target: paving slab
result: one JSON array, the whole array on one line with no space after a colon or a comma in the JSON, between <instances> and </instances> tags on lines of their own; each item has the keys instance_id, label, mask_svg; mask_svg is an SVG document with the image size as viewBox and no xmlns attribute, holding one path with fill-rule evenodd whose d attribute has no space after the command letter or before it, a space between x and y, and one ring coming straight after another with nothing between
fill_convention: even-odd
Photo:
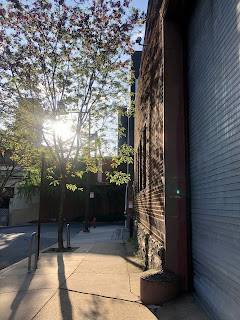
<instances>
[{"instance_id":1,"label":"paving slab","mask_svg":"<svg viewBox=\"0 0 240 320\"><path fill-rule=\"evenodd\" d=\"M110 260L110 262L108 258L108 263L103 259L101 260L99 259L95 261L89 260L85 260L76 268L75 273L81 273L96 274L94 273L101 274L127 274L127 268L126 263L123 259L115 261L114 259Z\"/></svg>"},{"instance_id":2,"label":"paving slab","mask_svg":"<svg viewBox=\"0 0 240 320\"><path fill-rule=\"evenodd\" d=\"M64 267L66 268L59 268L56 266L43 266L40 268L34 271L34 273L37 275L52 274L58 274L60 273L65 274L65 277L69 277L74 271L79 263L77 261L77 265L75 266L74 264L70 266L71 265ZM28 269L27 267L23 268L16 268L16 267L2 273L0 276L0 278L3 276L7 277L18 276L24 276L28 274Z\"/></svg>"},{"instance_id":3,"label":"paving slab","mask_svg":"<svg viewBox=\"0 0 240 320\"><path fill-rule=\"evenodd\" d=\"M23 259L22 261L15 263L14 264L7 267L1 270L0 271L0 280L4 275L4 277L9 276L16 275L21 276L19 275L25 276L28 272L27 273L28 267L28 261L27 259Z\"/></svg>"},{"instance_id":4,"label":"paving slab","mask_svg":"<svg viewBox=\"0 0 240 320\"><path fill-rule=\"evenodd\" d=\"M140 297L140 277L142 273L138 273L134 272L135 273L130 273L129 276L130 289L131 293L132 293L137 296Z\"/></svg>"},{"instance_id":5,"label":"paving slab","mask_svg":"<svg viewBox=\"0 0 240 320\"><path fill-rule=\"evenodd\" d=\"M85 255L83 256L79 256L76 260L76 258L71 259L71 257L65 257L63 258L57 254L53 255L51 253L49 257L46 253L46 256L42 255L39 261L38 262L38 267L36 270L32 269L32 272L37 275L38 274L53 274L64 273L66 276L71 274L78 267L80 263L83 259ZM28 267L27 263L23 263L25 264L16 264L11 267L2 270L0 274L0 276L5 276L3 277L10 276L24 275L28 274Z\"/></svg>"},{"instance_id":6,"label":"paving slab","mask_svg":"<svg viewBox=\"0 0 240 320\"><path fill-rule=\"evenodd\" d=\"M101 297L96 295L83 294L74 292L63 292L61 290L59 295L55 295L42 309L34 318L40 320L63 320L82 320L86 319L91 320L116 320L114 319L123 320L156 320L157 318L146 307L139 303L115 299Z\"/></svg>"},{"instance_id":7,"label":"paving slab","mask_svg":"<svg viewBox=\"0 0 240 320\"><path fill-rule=\"evenodd\" d=\"M15 267L21 268L22 266L23 268L28 266L28 259L26 258L24 259L23 260L13 264L13 265L7 267L1 270L0 269L0 274L6 271L7 270L11 269Z\"/></svg>"},{"instance_id":8,"label":"paving slab","mask_svg":"<svg viewBox=\"0 0 240 320\"><path fill-rule=\"evenodd\" d=\"M124 243L118 243L110 242L105 243L103 242L99 242L101 243L96 243L90 251L90 255L89 256L93 254L99 254L109 256L113 255L114 256L125 256L125 250Z\"/></svg>"},{"instance_id":9,"label":"paving slab","mask_svg":"<svg viewBox=\"0 0 240 320\"><path fill-rule=\"evenodd\" d=\"M83 293L95 294L109 297L125 299L133 301L139 300L139 298L135 295L130 292L129 279L127 274L123 275L119 274L118 275L114 274L99 274L97 273L93 274L75 273L71 275L61 287L61 288L65 289L72 290Z\"/></svg>"},{"instance_id":10,"label":"paving slab","mask_svg":"<svg viewBox=\"0 0 240 320\"><path fill-rule=\"evenodd\" d=\"M107 260L109 264L112 261L119 261L119 263L123 261L124 257L123 256L115 255L106 255L94 253L95 254L89 253L84 259L84 261L94 261L92 262L99 261L105 261Z\"/></svg>"},{"instance_id":11,"label":"paving slab","mask_svg":"<svg viewBox=\"0 0 240 320\"><path fill-rule=\"evenodd\" d=\"M38 263L38 268L40 269L46 267L54 267L58 269L63 268L75 267L76 268L84 258L84 256L79 256L78 259L71 259L69 256L69 260L67 257L63 258L58 256L56 257L45 257L39 260Z\"/></svg>"},{"instance_id":12,"label":"paving slab","mask_svg":"<svg viewBox=\"0 0 240 320\"><path fill-rule=\"evenodd\" d=\"M6 276L3 274L1 274L0 279L0 292L2 293L17 292L29 290L42 289L51 289L55 288L56 289L63 284L66 280L66 278L65 274L59 273L61 274L36 274L33 272L29 274L27 274L24 276L20 275L10 276Z\"/></svg>"},{"instance_id":13,"label":"paving slab","mask_svg":"<svg viewBox=\"0 0 240 320\"><path fill-rule=\"evenodd\" d=\"M181 296L177 298L172 301L165 304L161 307L154 306L150 306L150 308L155 315L156 315L157 319L163 320L210 320L210 319L202 308L191 294L182 294Z\"/></svg>"},{"instance_id":14,"label":"paving slab","mask_svg":"<svg viewBox=\"0 0 240 320\"><path fill-rule=\"evenodd\" d=\"M143 272L143 265L138 261L140 260L134 259L130 259L127 257L125 257L126 265L127 263L127 268L129 273L139 273Z\"/></svg>"},{"instance_id":15,"label":"paving slab","mask_svg":"<svg viewBox=\"0 0 240 320\"><path fill-rule=\"evenodd\" d=\"M76 261L81 261L86 255L86 253L63 253L65 254L59 253L45 253L47 254L42 254L40 257L39 263L48 262L49 264L52 263L60 263L61 261L65 263L70 263Z\"/></svg>"},{"instance_id":16,"label":"paving slab","mask_svg":"<svg viewBox=\"0 0 240 320\"><path fill-rule=\"evenodd\" d=\"M113 261L119 261L117 262L123 261L121 262L125 261L126 262L125 258L124 260L124 255L120 254L114 254L110 253L106 254L100 253L94 253L90 251L85 257L84 260L93 261L101 261L101 260L110 262Z\"/></svg>"},{"instance_id":17,"label":"paving slab","mask_svg":"<svg viewBox=\"0 0 240 320\"><path fill-rule=\"evenodd\" d=\"M33 318L37 313L51 298L56 292L56 289L44 289L40 290L33 290L17 292L1 293L0 296L0 320L11 320L15 319L18 320L29 320Z\"/></svg>"},{"instance_id":18,"label":"paving slab","mask_svg":"<svg viewBox=\"0 0 240 320\"><path fill-rule=\"evenodd\" d=\"M87 244L83 244L81 243L80 245L78 241L75 242L77 244L75 245L79 247L78 249L73 252L76 253L87 253L91 250L94 245L92 242L92 244L86 243ZM71 245L73 247L74 247L74 241Z\"/></svg>"},{"instance_id":19,"label":"paving slab","mask_svg":"<svg viewBox=\"0 0 240 320\"><path fill-rule=\"evenodd\" d=\"M112 235L117 235L119 226L110 226L92 230L89 234L80 233L71 240L71 246L80 247L76 251L61 253L40 253L39 268L28 275L27 270L28 258L1 271L0 272L0 319L14 319L18 320L39 319L70 319L94 319L111 320L116 319L129 320L152 320L156 319L179 320L208 320L196 301L175 300L174 302L163 306L151 306L147 308L139 301L140 289L140 277L142 273L142 267L139 259L126 248L122 240L113 240Z\"/></svg>"},{"instance_id":20,"label":"paving slab","mask_svg":"<svg viewBox=\"0 0 240 320\"><path fill-rule=\"evenodd\" d=\"M118 239L114 238L114 234L116 234L116 230L121 230L119 234L122 234L123 226L119 226L115 225L117 226L102 226L98 228L91 228L90 232L89 233L81 232L75 236L74 237L71 241L71 245L79 243L84 244L93 244L102 242L111 242L116 244L120 243L124 243L124 241L121 237Z\"/></svg>"}]
</instances>

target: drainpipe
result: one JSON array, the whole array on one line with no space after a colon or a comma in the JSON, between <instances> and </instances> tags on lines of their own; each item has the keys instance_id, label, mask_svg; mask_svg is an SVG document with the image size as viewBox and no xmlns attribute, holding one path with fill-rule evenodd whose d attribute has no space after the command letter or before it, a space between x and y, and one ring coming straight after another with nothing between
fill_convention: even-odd
<instances>
[{"instance_id":1,"label":"drainpipe","mask_svg":"<svg viewBox=\"0 0 240 320\"><path fill-rule=\"evenodd\" d=\"M128 181L126 185L125 196L125 209L124 213L125 217L125 228L128 228L128 189L129 183ZM129 146L129 132L130 130L129 128L130 120L128 115L127 124L127 146ZM129 174L129 162L127 159L127 174Z\"/></svg>"}]
</instances>

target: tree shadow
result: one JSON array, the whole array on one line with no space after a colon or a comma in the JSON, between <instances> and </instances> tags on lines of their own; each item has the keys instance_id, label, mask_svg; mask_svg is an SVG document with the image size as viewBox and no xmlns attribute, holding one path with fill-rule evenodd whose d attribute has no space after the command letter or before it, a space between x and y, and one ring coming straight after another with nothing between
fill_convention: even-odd
<instances>
[{"instance_id":1,"label":"tree shadow","mask_svg":"<svg viewBox=\"0 0 240 320\"><path fill-rule=\"evenodd\" d=\"M109 308L104 304L104 300L107 301L113 301L121 303L128 302L139 305L143 304L141 302L132 300L115 297L98 294L82 292L83 291L72 290L68 290L71 292L87 296L89 300L86 300L86 304L84 307L78 306L79 314L81 314L83 319L92 319L96 320L99 319L103 319L103 314L106 320L107 319L108 319L109 312Z\"/></svg>"},{"instance_id":2,"label":"tree shadow","mask_svg":"<svg viewBox=\"0 0 240 320\"><path fill-rule=\"evenodd\" d=\"M27 293L33 278L36 270L34 270L30 273L27 273L27 274L23 282L14 299L11 305L12 312L9 318L9 320L14 320L16 315L16 313L22 301Z\"/></svg>"},{"instance_id":3,"label":"tree shadow","mask_svg":"<svg viewBox=\"0 0 240 320\"><path fill-rule=\"evenodd\" d=\"M87 312L82 312L83 316L87 318L88 319L102 319L102 315L104 314L107 319L107 313L108 313L106 308L104 308L103 304L99 299L99 297L92 295L91 298L91 303L89 303L90 308L89 309Z\"/></svg>"},{"instance_id":4,"label":"tree shadow","mask_svg":"<svg viewBox=\"0 0 240 320\"><path fill-rule=\"evenodd\" d=\"M61 311L64 320L65 319L72 319L72 307L69 296L69 291L64 289L61 289L61 286L66 282L65 269L63 258L63 256L62 254L58 254L57 256L58 270L59 290L59 295Z\"/></svg>"}]
</instances>

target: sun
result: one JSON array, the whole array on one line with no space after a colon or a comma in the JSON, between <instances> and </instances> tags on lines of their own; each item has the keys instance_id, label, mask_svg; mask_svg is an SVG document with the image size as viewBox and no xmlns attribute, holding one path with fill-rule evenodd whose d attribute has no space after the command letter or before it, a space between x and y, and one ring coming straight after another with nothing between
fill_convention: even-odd
<instances>
[{"instance_id":1,"label":"sun","mask_svg":"<svg viewBox=\"0 0 240 320\"><path fill-rule=\"evenodd\" d=\"M61 139L62 141L66 141L72 138L74 133L73 132L71 124L67 121L61 120L56 120L58 121L53 121L52 126L53 133L54 133L56 137Z\"/></svg>"},{"instance_id":2,"label":"sun","mask_svg":"<svg viewBox=\"0 0 240 320\"><path fill-rule=\"evenodd\" d=\"M67 142L72 139L73 139L74 135L73 125L71 121L68 119L59 119L55 120L47 120L44 124L44 134L49 144L53 144L55 139L59 140L63 143Z\"/></svg>"}]
</instances>

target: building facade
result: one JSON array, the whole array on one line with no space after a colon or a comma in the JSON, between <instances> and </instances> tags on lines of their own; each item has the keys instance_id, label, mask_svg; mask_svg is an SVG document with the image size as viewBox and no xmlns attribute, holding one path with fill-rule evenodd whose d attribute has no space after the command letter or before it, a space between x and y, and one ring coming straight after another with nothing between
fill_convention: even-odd
<instances>
[{"instance_id":1,"label":"building facade","mask_svg":"<svg viewBox=\"0 0 240 320\"><path fill-rule=\"evenodd\" d=\"M125 191L125 205L124 210L126 227L130 228L130 236L134 235L133 234L133 193L134 171L134 163L124 163L120 166L119 170L130 174L130 178L131 180L127 183ZM119 125L123 130L123 135L118 138L118 146L120 149L122 145L126 144L134 148L134 124L135 118L131 107L130 114L132 116L127 116L127 107L124 108L124 113L120 115L119 120ZM132 71L133 81L130 88L131 96L131 103L134 108L135 104L136 94L137 89L139 76L141 59L142 51L136 51L131 55L132 64L131 69Z\"/></svg>"},{"instance_id":2,"label":"building facade","mask_svg":"<svg viewBox=\"0 0 240 320\"><path fill-rule=\"evenodd\" d=\"M91 222L95 218L99 221L110 222L115 221L124 221L124 186L118 186L109 183L106 176L106 171L111 171L111 158L105 158L98 173L91 173L90 180L90 188L91 196L89 195L89 218ZM23 194L19 193L18 184L23 180L23 172L21 172L21 176L15 181L11 195L8 200L6 208L4 210L0 210L0 225L4 223L7 225L12 226L24 223L38 221L39 215L40 197L38 192L33 196L29 198ZM69 222L81 222L85 220L86 192L86 179L81 180L77 178L76 181L71 181L84 189L84 191L73 192L69 190L66 191L66 196L63 215L65 220ZM41 222L54 222L58 220L59 208L59 187L49 186L49 182L45 179L44 180L43 192L41 195ZM12 179L9 183L14 181Z\"/></svg>"},{"instance_id":3,"label":"building facade","mask_svg":"<svg viewBox=\"0 0 240 320\"><path fill-rule=\"evenodd\" d=\"M239 319L240 315L240 192L240 159L239 155L240 127L239 105L240 97L240 61L239 57L240 41L240 3L235 0L199 0L195 1L181 0L151 0L148 7L147 22L136 103L135 134L135 180L134 196L135 228L140 248L145 258L147 266L167 269L181 276L183 290L194 290L199 299L212 316L218 319Z\"/></svg>"}]
</instances>

